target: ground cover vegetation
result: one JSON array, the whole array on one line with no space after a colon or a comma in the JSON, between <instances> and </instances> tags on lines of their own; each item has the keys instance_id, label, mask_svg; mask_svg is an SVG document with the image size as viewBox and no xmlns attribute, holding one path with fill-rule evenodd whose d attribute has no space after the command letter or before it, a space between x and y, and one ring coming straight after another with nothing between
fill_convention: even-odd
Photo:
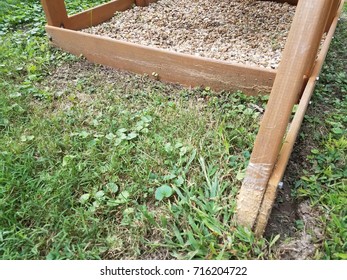
<instances>
[{"instance_id":1,"label":"ground cover vegetation","mask_svg":"<svg viewBox=\"0 0 347 280\"><path fill-rule=\"evenodd\" d=\"M233 220L235 209L235 198L242 181L267 97L247 97L241 93L214 92L207 88L186 89L176 85L168 85L146 77L118 71L94 64L51 47L44 33L44 16L39 1L5 0L0 5L0 259L105 259L109 258L166 259L261 259L282 258L281 247L307 228L304 220L297 218L294 223L295 233L291 236L281 236L274 232L263 238L257 238L248 230L237 226ZM342 19L333 43L295 152L303 157L303 161L291 163L297 170L292 180L292 196L295 201L308 201L320 222L322 235L319 239L312 233L315 251L309 258L332 259L346 259L346 222L346 116L347 104L346 53L347 21ZM71 1L66 1L70 14L106 1Z\"/></svg>"}]
</instances>

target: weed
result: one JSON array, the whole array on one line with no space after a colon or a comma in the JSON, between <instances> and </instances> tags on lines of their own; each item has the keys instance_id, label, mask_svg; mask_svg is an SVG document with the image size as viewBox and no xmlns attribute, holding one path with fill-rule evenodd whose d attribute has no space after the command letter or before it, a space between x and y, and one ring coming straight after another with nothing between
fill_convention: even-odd
<instances>
[{"instance_id":1,"label":"weed","mask_svg":"<svg viewBox=\"0 0 347 280\"><path fill-rule=\"evenodd\" d=\"M304 175L296 183L297 188L295 192L296 196L300 199L309 199L312 206L318 208L322 214L320 218L324 227L324 240L318 241L316 245L319 246L318 255L325 259L346 259L347 241L347 214L345 206L347 202L346 166L347 158L346 153L347 149L346 128L347 123L346 114L347 105L346 92L346 53L339 51L343 48L347 38L346 25L346 19L342 18L338 27L337 34L333 42L321 75L321 80L317 87L309 113L306 117L307 122L305 123L304 131L310 131L311 136L305 135L307 138L312 137L312 131L316 131L313 135L313 145L310 153L307 157L311 168L303 171Z\"/></svg>"},{"instance_id":2,"label":"weed","mask_svg":"<svg viewBox=\"0 0 347 280\"><path fill-rule=\"evenodd\" d=\"M233 217L235 210L235 198L240 187L267 97L247 97L241 93L214 93L208 88L186 89L173 85L168 85L143 77L115 71L105 67L92 65L83 60L50 47L44 34L44 18L39 1L25 1L8 0L0 2L0 167L0 255L2 259L73 259L132 258L227 259L272 258L273 249L280 236L275 236L269 239L256 238L252 232L235 224ZM342 94L346 91L345 77L341 68L345 63L327 64L316 100L329 103L330 113L311 122L314 126L322 122L329 133L325 135L316 134L320 144L313 148L309 160L313 167L297 184L297 196L311 199L314 205L327 209L327 215L321 218L326 222L326 238L320 248L327 258L345 258L346 241L345 182L345 152L346 148L345 121L346 102ZM69 14L105 1L66 1ZM341 49L335 45L331 58ZM339 35L336 40L342 44L346 41ZM331 89L336 91L333 99L330 95Z\"/></svg>"}]
</instances>

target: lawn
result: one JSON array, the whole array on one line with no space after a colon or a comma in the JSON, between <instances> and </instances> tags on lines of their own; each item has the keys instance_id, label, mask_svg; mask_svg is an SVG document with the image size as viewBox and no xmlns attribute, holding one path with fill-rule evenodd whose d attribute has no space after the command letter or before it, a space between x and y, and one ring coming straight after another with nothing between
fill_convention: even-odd
<instances>
[{"instance_id":1,"label":"lawn","mask_svg":"<svg viewBox=\"0 0 347 280\"><path fill-rule=\"evenodd\" d=\"M293 231L286 235L272 229L264 238L257 238L248 230L234 223L235 201L250 155L267 97L247 97L240 92L214 92L207 88L187 88L89 63L83 59L50 47L44 32L44 17L39 1L5 0L0 5L0 259L276 259L285 258L290 244L308 232L314 250L306 257L317 259L346 259L347 241L346 137L347 88L346 61L347 26L346 13L339 26L285 178L293 200L298 205L305 203L313 215L309 222L298 213L292 223ZM69 12L75 12L104 1L71 1L67 1ZM318 225L318 231L310 225L310 221Z\"/></svg>"}]
</instances>

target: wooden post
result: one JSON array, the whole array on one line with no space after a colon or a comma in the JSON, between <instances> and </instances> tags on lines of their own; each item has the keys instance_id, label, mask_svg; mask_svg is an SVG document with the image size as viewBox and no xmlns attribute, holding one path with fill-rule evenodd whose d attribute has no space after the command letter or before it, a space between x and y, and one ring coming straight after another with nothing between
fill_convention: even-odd
<instances>
[{"instance_id":1,"label":"wooden post","mask_svg":"<svg viewBox=\"0 0 347 280\"><path fill-rule=\"evenodd\" d=\"M46 16L47 22L47 24L52 26L59 27L64 27L64 26L67 21L68 17L66 9L64 0L41 0L42 5Z\"/></svg>"},{"instance_id":2,"label":"wooden post","mask_svg":"<svg viewBox=\"0 0 347 280\"><path fill-rule=\"evenodd\" d=\"M255 143L249 164L246 171L246 175L239 194L237 204L237 220L240 225L253 228L257 219L269 179L272 172L281 148L283 139L286 131L293 106L302 89L305 78L310 76L330 12L332 6L335 0L318 0L314 1L299 1L279 67L266 109Z\"/></svg>"},{"instance_id":3,"label":"wooden post","mask_svg":"<svg viewBox=\"0 0 347 280\"><path fill-rule=\"evenodd\" d=\"M343 2L340 2L340 6L338 10L335 11L334 19L330 26L330 28L320 52L311 75L306 86L298 107L287 134L274 170L269 180L259 213L255 227L255 232L258 236L262 235L265 230L276 196L278 184L281 181L291 153L302 123L317 80L330 46L337 24L339 16L343 8Z\"/></svg>"},{"instance_id":4,"label":"wooden post","mask_svg":"<svg viewBox=\"0 0 347 280\"><path fill-rule=\"evenodd\" d=\"M341 0L334 0L334 2L332 6L326 26L325 31L328 32L333 21L335 17L339 7L341 3Z\"/></svg>"}]
</instances>

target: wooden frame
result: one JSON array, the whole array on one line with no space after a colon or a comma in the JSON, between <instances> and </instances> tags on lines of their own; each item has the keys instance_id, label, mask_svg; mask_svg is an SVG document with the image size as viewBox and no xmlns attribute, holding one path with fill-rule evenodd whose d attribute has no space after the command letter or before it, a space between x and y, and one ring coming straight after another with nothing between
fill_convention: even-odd
<instances>
[{"instance_id":1,"label":"wooden frame","mask_svg":"<svg viewBox=\"0 0 347 280\"><path fill-rule=\"evenodd\" d=\"M157 73L160 80L179 83L188 86L208 86L215 90L240 90L251 95L271 93L269 100L255 143L248 168L238 198L237 222L241 225L250 227L259 235L263 233L275 199L277 186L282 178L304 115L314 88L315 82L323 63L336 27L337 19L342 10L343 0L272 0L278 2L287 2L298 6L282 56L282 60L277 70L272 70L235 63L225 62L168 51L85 33L78 30L99 24L111 18L116 11L123 11L135 4L143 6L157 0L114 0L107 3L71 16L67 15L64 0L41 0L47 19L46 30L50 37L52 44L76 55L83 55L90 61L143 74ZM301 103L287 133L287 129L293 106L299 99ZM316 59L323 34L326 30L328 33L318 58Z\"/></svg>"},{"instance_id":2,"label":"wooden frame","mask_svg":"<svg viewBox=\"0 0 347 280\"><path fill-rule=\"evenodd\" d=\"M343 7L343 0L324 0L308 1L300 0L296 12L277 73L264 116L255 142L250 161L238 198L238 204L237 220L239 224L252 228L259 236L264 232L276 195L278 184L282 178L313 90L335 30L337 21ZM290 126L288 133L287 131L288 123L295 103L300 96L299 107ZM323 34L327 28L329 31L317 60L316 58Z\"/></svg>"},{"instance_id":3,"label":"wooden frame","mask_svg":"<svg viewBox=\"0 0 347 280\"><path fill-rule=\"evenodd\" d=\"M266 94L270 92L276 74L275 70L249 66L188 55L135 44L78 31L80 29L96 25L111 18L116 11L122 11L128 9L134 4L134 0L115 0L80 13L68 17L63 0L41 0L43 5L47 20L46 30L54 45L76 55L84 55L89 61L138 73L150 75L154 72L158 74L160 80L179 83L186 86L208 86L215 90L241 90L249 95ZM149 3L157 0L145 0Z\"/></svg>"}]
</instances>

